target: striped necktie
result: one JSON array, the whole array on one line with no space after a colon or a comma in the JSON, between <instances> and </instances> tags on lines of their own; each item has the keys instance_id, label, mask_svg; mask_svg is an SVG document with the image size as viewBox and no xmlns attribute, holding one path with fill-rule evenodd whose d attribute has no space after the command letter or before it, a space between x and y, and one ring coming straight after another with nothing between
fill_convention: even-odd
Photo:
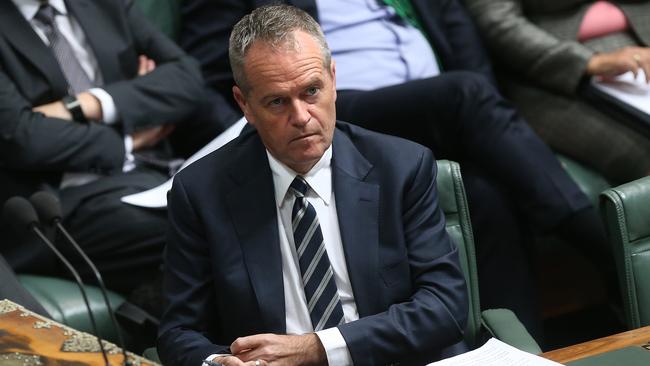
<instances>
[{"instance_id":1,"label":"striped necktie","mask_svg":"<svg viewBox=\"0 0 650 366\"><path fill-rule=\"evenodd\" d=\"M94 85L88 76L81 66L71 46L58 28L55 21L56 11L48 2L42 3L34 18L38 26L45 34L50 44L50 48L53 52L65 77L68 82L69 92L72 96L78 94L91 88Z\"/></svg>"},{"instance_id":2,"label":"striped necktie","mask_svg":"<svg viewBox=\"0 0 650 366\"><path fill-rule=\"evenodd\" d=\"M301 272L304 291L313 327L315 331L334 327L344 322L344 316L331 265L324 244L323 237L315 209L307 200L305 195L309 188L308 183L300 176L296 176L290 187L296 198L292 212L292 229Z\"/></svg>"}]
</instances>

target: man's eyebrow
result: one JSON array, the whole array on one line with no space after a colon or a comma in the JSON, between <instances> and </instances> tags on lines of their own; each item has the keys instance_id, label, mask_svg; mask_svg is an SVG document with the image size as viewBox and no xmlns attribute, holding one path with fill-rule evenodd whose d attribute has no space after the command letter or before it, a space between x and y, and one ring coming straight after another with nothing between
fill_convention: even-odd
<instances>
[{"instance_id":1,"label":"man's eyebrow","mask_svg":"<svg viewBox=\"0 0 650 366\"><path fill-rule=\"evenodd\" d=\"M301 87L301 90L315 86L320 86L324 85L324 80L322 76L318 75L314 75L307 80ZM260 103L264 103L271 100L278 98L284 98L285 94L282 94L286 91L279 93L271 93L264 95L259 98Z\"/></svg>"},{"instance_id":2,"label":"man's eyebrow","mask_svg":"<svg viewBox=\"0 0 650 366\"><path fill-rule=\"evenodd\" d=\"M280 94L275 93L271 93L273 94L270 94L260 97L260 101L261 103L265 103L272 100L279 98L284 98L284 96Z\"/></svg>"}]
</instances>

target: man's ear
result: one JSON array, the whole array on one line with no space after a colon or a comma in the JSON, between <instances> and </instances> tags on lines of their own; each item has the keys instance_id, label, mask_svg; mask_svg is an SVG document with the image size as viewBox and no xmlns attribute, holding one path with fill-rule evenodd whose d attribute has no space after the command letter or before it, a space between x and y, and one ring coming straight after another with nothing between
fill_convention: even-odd
<instances>
[{"instance_id":1,"label":"man's ear","mask_svg":"<svg viewBox=\"0 0 650 366\"><path fill-rule=\"evenodd\" d=\"M252 125L254 125L254 122L250 116L249 106L242 90L236 85L232 88L234 98L242 111L248 122Z\"/></svg>"},{"instance_id":2,"label":"man's ear","mask_svg":"<svg viewBox=\"0 0 650 366\"><path fill-rule=\"evenodd\" d=\"M334 98L336 101L337 96L336 91L336 73L335 60L333 59L331 59L330 69L330 73L332 81L332 86L334 90Z\"/></svg>"}]
</instances>

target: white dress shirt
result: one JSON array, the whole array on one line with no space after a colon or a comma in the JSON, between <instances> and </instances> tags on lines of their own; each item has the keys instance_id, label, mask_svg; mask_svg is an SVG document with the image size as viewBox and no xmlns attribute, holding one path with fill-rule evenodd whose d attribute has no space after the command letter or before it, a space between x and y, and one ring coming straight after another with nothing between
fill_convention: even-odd
<instances>
[{"instance_id":1,"label":"white dress shirt","mask_svg":"<svg viewBox=\"0 0 650 366\"><path fill-rule=\"evenodd\" d=\"M291 215L295 197L288 189L297 174L266 151L272 173L276 199L283 273L283 281L286 315L286 330L288 334L302 334L314 331L308 310L293 236ZM345 322L351 322L359 318L343 251L334 193L332 187L332 176L331 169L332 147L330 146L318 162L304 177L310 187L306 195L307 200L315 209L320 224L325 246L334 274L335 281L343 309ZM352 361L346 343L337 327L316 332L326 352L329 365L351 365Z\"/></svg>"},{"instance_id":2,"label":"white dress shirt","mask_svg":"<svg viewBox=\"0 0 650 366\"><path fill-rule=\"evenodd\" d=\"M96 57L87 41L83 30L79 24L73 17L69 17L67 9L63 0L50 0L49 3L56 11L55 21L58 29L70 45L83 70L91 80L101 80L101 75ZM92 88L87 91L99 100L102 110L102 121L107 124L113 124L119 120L119 115L113 99L103 88ZM49 41L34 19L40 5L39 0L12 0L21 13L44 43L49 46ZM61 187L80 185L95 180L98 176L94 174L74 174L66 173L62 179ZM133 144L131 136L125 136L125 146L126 156L123 171L128 171L134 168L132 150Z\"/></svg>"}]
</instances>

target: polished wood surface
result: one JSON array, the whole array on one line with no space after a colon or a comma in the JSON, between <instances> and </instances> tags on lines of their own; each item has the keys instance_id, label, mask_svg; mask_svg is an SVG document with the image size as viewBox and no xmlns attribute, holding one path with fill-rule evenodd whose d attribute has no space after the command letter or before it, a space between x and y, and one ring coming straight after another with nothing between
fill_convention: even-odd
<instances>
[{"instance_id":1,"label":"polished wood surface","mask_svg":"<svg viewBox=\"0 0 650 366\"><path fill-rule=\"evenodd\" d=\"M650 342L650 326L641 328L590 341L560 349L555 350L544 353L540 356L564 364L569 362L578 360L587 357L619 349L630 346L639 345L644 345Z\"/></svg>"},{"instance_id":2,"label":"polished wood surface","mask_svg":"<svg viewBox=\"0 0 650 366\"><path fill-rule=\"evenodd\" d=\"M68 350L64 343L70 343L81 337L88 337L87 333L80 332L17 306L15 311L0 312L0 364L29 365L72 365L76 366L91 365L106 366L101 352L77 352ZM124 358L120 349L112 343L104 342L108 355L109 365L122 365ZM127 351L130 365L155 366L157 364ZM27 361L15 362L16 355ZM98 347L95 336L89 341ZM3 300L0 304L6 306L10 302Z\"/></svg>"}]
</instances>

